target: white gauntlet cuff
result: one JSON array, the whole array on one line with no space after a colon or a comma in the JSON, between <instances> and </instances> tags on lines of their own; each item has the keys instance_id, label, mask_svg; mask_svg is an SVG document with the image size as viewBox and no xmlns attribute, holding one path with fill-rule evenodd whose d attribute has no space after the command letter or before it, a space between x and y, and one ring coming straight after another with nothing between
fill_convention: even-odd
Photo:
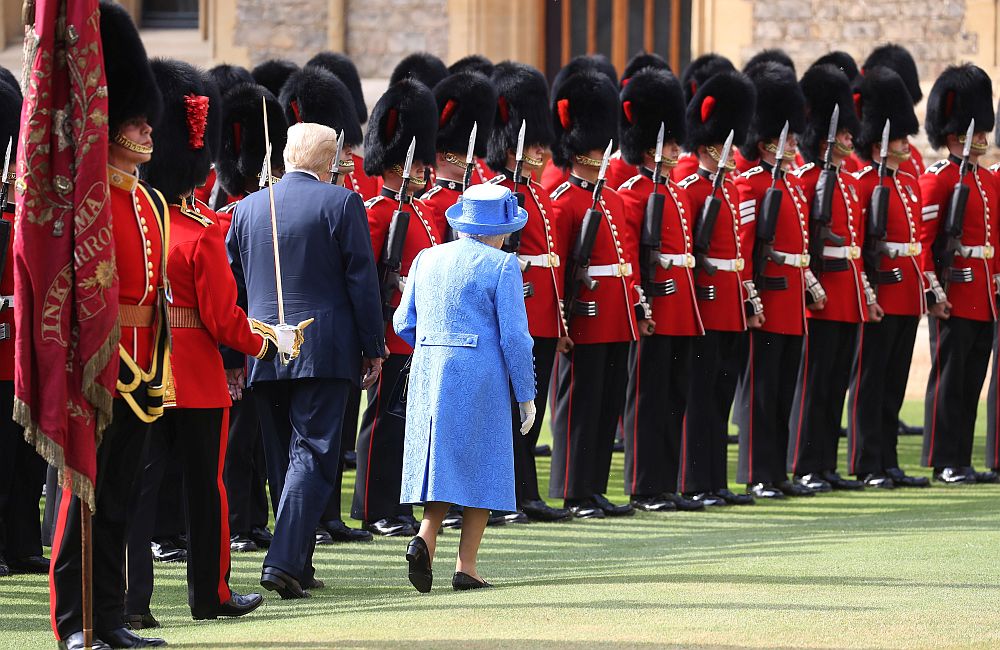
<instances>
[{"instance_id":1,"label":"white gauntlet cuff","mask_svg":"<svg viewBox=\"0 0 1000 650\"><path fill-rule=\"evenodd\" d=\"M756 316L763 313L763 302L753 280L744 280L742 283L746 292L746 296L744 303L746 316Z\"/></svg>"}]
</instances>

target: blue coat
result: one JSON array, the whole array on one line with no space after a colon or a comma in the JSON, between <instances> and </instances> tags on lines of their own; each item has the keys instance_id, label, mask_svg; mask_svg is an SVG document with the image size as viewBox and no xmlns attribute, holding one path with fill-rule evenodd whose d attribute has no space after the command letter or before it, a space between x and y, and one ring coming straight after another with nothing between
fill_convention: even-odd
<instances>
[{"instance_id":1,"label":"blue coat","mask_svg":"<svg viewBox=\"0 0 1000 650\"><path fill-rule=\"evenodd\" d=\"M524 303L521 272L515 257L473 239L462 239L422 251L414 261L393 324L397 333L414 348L408 389L401 503L443 502L502 511L516 510L511 411L511 385L518 402L534 400L535 392L532 346Z\"/></svg>"},{"instance_id":2,"label":"blue coat","mask_svg":"<svg viewBox=\"0 0 1000 650\"><path fill-rule=\"evenodd\" d=\"M384 329L378 280L364 206L357 194L342 187L327 184L304 172L289 172L273 187L278 227L278 243L282 268L285 321L293 325L310 317L316 320L305 331L305 340L299 357L284 367L277 358L270 362L251 359L249 382L307 378L347 379L359 385L362 356L373 358L384 355ZM246 293L248 316L270 324L278 323L277 302L268 191L258 191L241 200L234 209L227 245L231 266L239 288Z\"/></svg>"}]
</instances>

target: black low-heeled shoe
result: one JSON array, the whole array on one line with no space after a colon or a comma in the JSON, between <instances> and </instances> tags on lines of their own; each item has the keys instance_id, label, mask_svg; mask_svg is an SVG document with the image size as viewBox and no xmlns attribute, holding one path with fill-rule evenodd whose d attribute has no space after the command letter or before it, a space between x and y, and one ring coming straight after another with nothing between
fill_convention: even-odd
<instances>
[{"instance_id":1,"label":"black low-heeled shoe","mask_svg":"<svg viewBox=\"0 0 1000 650\"><path fill-rule=\"evenodd\" d=\"M484 580L479 580L463 572L456 572L453 577L452 582L453 590L458 591L475 589L488 588L493 586Z\"/></svg>"},{"instance_id":2,"label":"black low-heeled shoe","mask_svg":"<svg viewBox=\"0 0 1000 650\"><path fill-rule=\"evenodd\" d=\"M408 577L412 585L421 593L427 593L431 590L433 578L429 550L424 540L417 536L412 539L408 545L405 557L409 565Z\"/></svg>"}]
</instances>

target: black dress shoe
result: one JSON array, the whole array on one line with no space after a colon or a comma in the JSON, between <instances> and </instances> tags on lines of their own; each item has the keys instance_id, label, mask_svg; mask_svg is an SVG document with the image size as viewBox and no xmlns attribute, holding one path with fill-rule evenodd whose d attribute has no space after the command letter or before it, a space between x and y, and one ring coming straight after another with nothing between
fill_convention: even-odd
<instances>
[{"instance_id":1,"label":"black dress shoe","mask_svg":"<svg viewBox=\"0 0 1000 650\"><path fill-rule=\"evenodd\" d=\"M230 547L232 552L251 552L259 550L259 548L253 540L246 535L239 534L231 536Z\"/></svg>"},{"instance_id":2,"label":"black dress shoe","mask_svg":"<svg viewBox=\"0 0 1000 650\"><path fill-rule=\"evenodd\" d=\"M707 507L714 506L723 506L727 505L726 501L722 498L713 494L706 492L700 493L690 493L683 495L688 499L702 504Z\"/></svg>"},{"instance_id":3,"label":"black dress shoe","mask_svg":"<svg viewBox=\"0 0 1000 650\"><path fill-rule=\"evenodd\" d=\"M23 574L45 574L49 573L50 562L49 559L39 555L34 555L21 558L10 559L7 564L12 573Z\"/></svg>"},{"instance_id":4,"label":"black dress shoe","mask_svg":"<svg viewBox=\"0 0 1000 650\"><path fill-rule=\"evenodd\" d=\"M71 634L59 642L58 647L63 650L84 650L85 647L83 631L79 631ZM89 647L93 650L110 650L111 646L95 636L92 637L92 643Z\"/></svg>"},{"instance_id":5,"label":"black dress shoe","mask_svg":"<svg viewBox=\"0 0 1000 650\"><path fill-rule=\"evenodd\" d=\"M894 489L896 486L892 478L883 473L872 473L864 476L862 480L864 485L866 488L889 489Z\"/></svg>"},{"instance_id":6,"label":"black dress shoe","mask_svg":"<svg viewBox=\"0 0 1000 650\"><path fill-rule=\"evenodd\" d=\"M315 577L315 575L308 579L301 582L303 589L308 590L321 590L325 588L325 582L322 580Z\"/></svg>"},{"instance_id":7,"label":"black dress shoe","mask_svg":"<svg viewBox=\"0 0 1000 650\"><path fill-rule=\"evenodd\" d=\"M260 583L267 590L277 592L282 599L298 599L311 597L309 592L303 589L301 585L297 579L281 570L275 567L264 566L262 572Z\"/></svg>"},{"instance_id":8,"label":"black dress shoe","mask_svg":"<svg viewBox=\"0 0 1000 650\"><path fill-rule=\"evenodd\" d=\"M801 483L785 480L773 485L786 496L800 497L805 496L814 496L816 491Z\"/></svg>"},{"instance_id":9,"label":"black dress shoe","mask_svg":"<svg viewBox=\"0 0 1000 650\"><path fill-rule=\"evenodd\" d=\"M970 484L975 482L975 477L965 472L964 468L956 467L945 467L939 470L936 467L934 473L934 480L946 484Z\"/></svg>"},{"instance_id":10,"label":"black dress shoe","mask_svg":"<svg viewBox=\"0 0 1000 650\"><path fill-rule=\"evenodd\" d=\"M728 489L721 489L714 492L715 496L722 498L728 505L751 505L755 504L754 497L750 494L737 494Z\"/></svg>"},{"instance_id":11,"label":"black dress shoe","mask_svg":"<svg viewBox=\"0 0 1000 650\"><path fill-rule=\"evenodd\" d=\"M174 544L179 548L183 548L185 551L188 550L188 537L186 533L181 533L176 535L171 538Z\"/></svg>"},{"instance_id":12,"label":"black dress shoe","mask_svg":"<svg viewBox=\"0 0 1000 650\"><path fill-rule=\"evenodd\" d=\"M694 501L676 493L667 493L669 494L662 495L673 502L677 511L688 511L686 512L703 511L705 508L705 504L700 502Z\"/></svg>"},{"instance_id":13,"label":"black dress shoe","mask_svg":"<svg viewBox=\"0 0 1000 650\"><path fill-rule=\"evenodd\" d=\"M897 487L929 487L930 483L929 479L925 477L918 477L905 474L901 468L887 468L886 473L893 481Z\"/></svg>"},{"instance_id":14,"label":"black dress shoe","mask_svg":"<svg viewBox=\"0 0 1000 650\"><path fill-rule=\"evenodd\" d=\"M492 511L491 509L487 522L487 526L493 527L496 526L501 526L506 524L505 513L500 511Z\"/></svg>"},{"instance_id":15,"label":"black dress shoe","mask_svg":"<svg viewBox=\"0 0 1000 650\"><path fill-rule=\"evenodd\" d=\"M409 536L416 535L416 531L411 525L396 518L386 518L373 522L364 522L364 529L381 536L386 537Z\"/></svg>"},{"instance_id":16,"label":"black dress shoe","mask_svg":"<svg viewBox=\"0 0 1000 650\"><path fill-rule=\"evenodd\" d=\"M573 517L579 519L588 519L593 518L597 519L605 517L605 512L594 501L587 499L566 499L565 504L566 508L570 511Z\"/></svg>"},{"instance_id":17,"label":"black dress shoe","mask_svg":"<svg viewBox=\"0 0 1000 650\"><path fill-rule=\"evenodd\" d=\"M0 555L0 577L6 577L11 575L10 569L6 561L2 555Z\"/></svg>"},{"instance_id":18,"label":"black dress shoe","mask_svg":"<svg viewBox=\"0 0 1000 650\"><path fill-rule=\"evenodd\" d=\"M450 508L442 522L442 528L450 528L459 529L462 527L463 519L463 511L461 506L456 506L452 505Z\"/></svg>"},{"instance_id":19,"label":"black dress shoe","mask_svg":"<svg viewBox=\"0 0 1000 650\"><path fill-rule=\"evenodd\" d=\"M326 531L332 542L369 542L373 540L373 536L371 532L361 529L356 529L349 527L343 520L338 519L321 522L320 527Z\"/></svg>"},{"instance_id":20,"label":"black dress shoe","mask_svg":"<svg viewBox=\"0 0 1000 650\"><path fill-rule=\"evenodd\" d=\"M551 507L542 500L534 500L524 501L519 504L519 509L527 515L531 520L544 522L548 522L564 520L569 518L573 515L567 509Z\"/></svg>"},{"instance_id":21,"label":"black dress shoe","mask_svg":"<svg viewBox=\"0 0 1000 650\"><path fill-rule=\"evenodd\" d=\"M152 614L147 612L143 614L127 614L125 617L126 626L133 630L146 629L152 629L159 628L160 624Z\"/></svg>"},{"instance_id":22,"label":"black dress shoe","mask_svg":"<svg viewBox=\"0 0 1000 650\"><path fill-rule=\"evenodd\" d=\"M794 479L796 483L809 489L814 492L830 492L833 488L831 484L827 481L818 473L810 473L805 475L797 476Z\"/></svg>"},{"instance_id":23,"label":"black dress shoe","mask_svg":"<svg viewBox=\"0 0 1000 650\"><path fill-rule=\"evenodd\" d=\"M978 483L995 483L1000 482L1000 475L997 471L991 470L980 472L974 472L975 482ZM13 562L10 567L14 567Z\"/></svg>"},{"instance_id":24,"label":"black dress shoe","mask_svg":"<svg viewBox=\"0 0 1000 650\"><path fill-rule=\"evenodd\" d=\"M676 511L676 506L673 501L662 496L652 495L633 495L630 501L631 505L637 510L648 512L665 512Z\"/></svg>"},{"instance_id":25,"label":"black dress shoe","mask_svg":"<svg viewBox=\"0 0 1000 650\"><path fill-rule=\"evenodd\" d=\"M344 465L346 469L357 469L357 455L356 450L348 450L344 452L343 459Z\"/></svg>"},{"instance_id":26,"label":"black dress shoe","mask_svg":"<svg viewBox=\"0 0 1000 650\"><path fill-rule=\"evenodd\" d=\"M397 519L405 523L410 525L415 531L419 531L421 524L415 517L412 513L407 514L399 515L398 514Z\"/></svg>"},{"instance_id":27,"label":"black dress shoe","mask_svg":"<svg viewBox=\"0 0 1000 650\"><path fill-rule=\"evenodd\" d=\"M827 481L834 490L863 490L865 486L863 481L844 478L835 472L827 471L822 474L822 478Z\"/></svg>"},{"instance_id":28,"label":"black dress shoe","mask_svg":"<svg viewBox=\"0 0 1000 650\"><path fill-rule=\"evenodd\" d=\"M631 504L623 504L619 505L611 503L603 494L596 494L592 496L593 502L603 511L606 516L613 517L633 515L635 511Z\"/></svg>"},{"instance_id":29,"label":"black dress shoe","mask_svg":"<svg viewBox=\"0 0 1000 650\"><path fill-rule=\"evenodd\" d=\"M525 513L518 511L504 513L504 520L506 524L526 524L530 523L530 519Z\"/></svg>"},{"instance_id":30,"label":"black dress shoe","mask_svg":"<svg viewBox=\"0 0 1000 650\"><path fill-rule=\"evenodd\" d=\"M785 498L785 494L778 488L775 485L767 483L758 483L747 486L747 492L754 497L760 499L781 499Z\"/></svg>"},{"instance_id":31,"label":"black dress shoe","mask_svg":"<svg viewBox=\"0 0 1000 650\"><path fill-rule=\"evenodd\" d=\"M101 631L95 631L95 636L99 637L102 641L112 648L137 648L166 646L167 644L165 640L161 638L148 638L140 636L125 627L121 627L113 630Z\"/></svg>"},{"instance_id":32,"label":"black dress shoe","mask_svg":"<svg viewBox=\"0 0 1000 650\"><path fill-rule=\"evenodd\" d=\"M222 617L241 617L257 609L263 602L262 594L254 593L243 595L231 590L231 595L229 600L221 604L213 611L205 613L193 614L194 620L212 620Z\"/></svg>"},{"instance_id":33,"label":"black dress shoe","mask_svg":"<svg viewBox=\"0 0 1000 650\"><path fill-rule=\"evenodd\" d=\"M185 562L187 558L187 550L176 545L176 541L170 538L154 538L151 542L151 549L154 560L165 563L180 562Z\"/></svg>"},{"instance_id":34,"label":"black dress shoe","mask_svg":"<svg viewBox=\"0 0 1000 650\"><path fill-rule=\"evenodd\" d=\"M487 588L492 587L492 585L484 580L479 580L469 575L462 572L456 572L453 577L452 584L453 590L457 591Z\"/></svg>"},{"instance_id":35,"label":"black dress shoe","mask_svg":"<svg viewBox=\"0 0 1000 650\"><path fill-rule=\"evenodd\" d=\"M908 425L901 420L898 420L898 435L905 435L922 436L924 430L922 426L914 425Z\"/></svg>"},{"instance_id":36,"label":"black dress shoe","mask_svg":"<svg viewBox=\"0 0 1000 650\"><path fill-rule=\"evenodd\" d=\"M265 527L255 527L250 531L249 538L261 549L265 549L269 548L273 539L273 535L270 530Z\"/></svg>"},{"instance_id":37,"label":"black dress shoe","mask_svg":"<svg viewBox=\"0 0 1000 650\"><path fill-rule=\"evenodd\" d=\"M546 444L535 446L533 453L535 457L551 457L552 453L551 447Z\"/></svg>"},{"instance_id":38,"label":"black dress shoe","mask_svg":"<svg viewBox=\"0 0 1000 650\"><path fill-rule=\"evenodd\" d=\"M319 525L314 532L316 545L325 545L332 544L333 540L329 533L326 529Z\"/></svg>"},{"instance_id":39,"label":"black dress shoe","mask_svg":"<svg viewBox=\"0 0 1000 650\"><path fill-rule=\"evenodd\" d=\"M405 556L409 566L408 577L412 585L421 593L427 593L431 590L433 579L429 550L424 540L420 536L416 536L409 542Z\"/></svg>"}]
</instances>

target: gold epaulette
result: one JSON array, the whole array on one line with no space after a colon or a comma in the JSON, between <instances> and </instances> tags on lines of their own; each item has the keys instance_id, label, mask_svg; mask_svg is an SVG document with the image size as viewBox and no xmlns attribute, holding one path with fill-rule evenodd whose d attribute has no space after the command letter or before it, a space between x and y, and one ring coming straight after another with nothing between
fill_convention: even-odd
<instances>
[{"instance_id":1,"label":"gold epaulette","mask_svg":"<svg viewBox=\"0 0 1000 650\"><path fill-rule=\"evenodd\" d=\"M563 193L568 190L571 185L570 181L565 181L554 190L550 195L550 200L554 201L560 198Z\"/></svg>"},{"instance_id":2,"label":"gold epaulette","mask_svg":"<svg viewBox=\"0 0 1000 650\"><path fill-rule=\"evenodd\" d=\"M182 200L182 203L178 206L181 214L188 217L197 222L206 228L212 226L214 222L199 211L197 203L190 204L186 200Z\"/></svg>"}]
</instances>

